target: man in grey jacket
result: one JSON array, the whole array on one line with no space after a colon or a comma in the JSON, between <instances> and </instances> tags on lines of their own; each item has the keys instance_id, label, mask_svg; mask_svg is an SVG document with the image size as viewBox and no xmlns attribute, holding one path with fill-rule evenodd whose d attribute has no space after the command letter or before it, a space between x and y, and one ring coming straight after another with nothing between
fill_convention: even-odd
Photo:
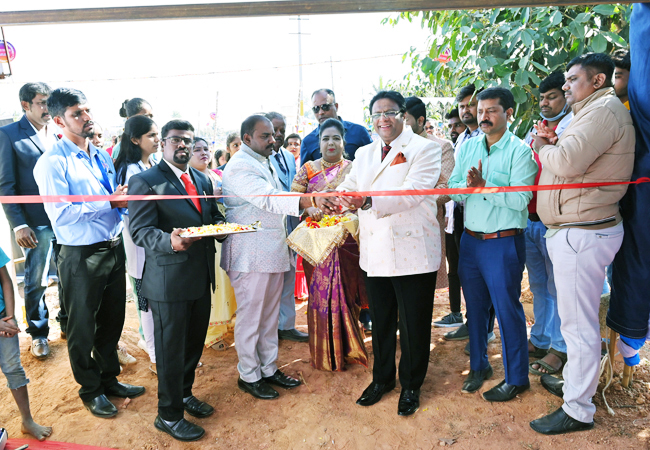
<instances>
[{"instance_id":1,"label":"man in grey jacket","mask_svg":"<svg viewBox=\"0 0 650 450\"><path fill-rule=\"evenodd\" d=\"M235 331L236 347L239 359L238 370L240 375L237 386L259 399L273 399L280 395L270 385L274 385L287 389L298 386L300 381L285 375L277 367L276 362L278 354L278 319L284 275L289 269L291 257L289 248L286 242L285 215L298 216L310 203L309 197L273 197L269 195L284 194L278 176L269 160L274 148L274 129L270 120L260 115L252 115L244 121L241 128L242 148L231 159L225 169L223 179L223 192L227 209L226 217L229 223L249 224L257 221L261 221L261 229L253 233L231 235L223 244L221 266L229 275L238 303Z\"/></svg>"},{"instance_id":2,"label":"man in grey jacket","mask_svg":"<svg viewBox=\"0 0 650 450\"><path fill-rule=\"evenodd\" d=\"M599 320L600 295L605 276L605 267L611 263L622 242L624 232L618 203L627 189L626 185L549 190L538 192L537 211L542 221L549 229L545 236L548 250L553 266L562 335L566 341L568 360L563 371L564 382L547 374L541 377L542 385L552 393L564 399L563 406L551 414L531 422L531 428L543 434L558 434L594 428L593 417L596 409L590 399L595 395L598 382L601 346ZM539 181L539 185L603 182L625 182L630 180L634 161L635 132L630 115L624 105L618 100L612 87L614 64L610 57L604 54L589 53L573 59L568 65L563 88L567 102L571 106L574 118L560 138L548 127L540 123L533 145L544 168Z\"/></svg>"}]
</instances>

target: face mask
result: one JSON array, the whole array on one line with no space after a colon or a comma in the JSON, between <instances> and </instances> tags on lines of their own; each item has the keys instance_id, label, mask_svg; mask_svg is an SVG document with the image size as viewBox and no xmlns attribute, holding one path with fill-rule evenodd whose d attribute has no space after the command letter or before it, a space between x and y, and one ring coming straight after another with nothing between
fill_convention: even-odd
<instances>
[{"instance_id":1,"label":"face mask","mask_svg":"<svg viewBox=\"0 0 650 450\"><path fill-rule=\"evenodd\" d=\"M547 117L541 112L540 111L540 116L545 120L551 122L559 120L567 114L569 113L570 107L567 103L561 112L556 116L551 118Z\"/></svg>"}]
</instances>

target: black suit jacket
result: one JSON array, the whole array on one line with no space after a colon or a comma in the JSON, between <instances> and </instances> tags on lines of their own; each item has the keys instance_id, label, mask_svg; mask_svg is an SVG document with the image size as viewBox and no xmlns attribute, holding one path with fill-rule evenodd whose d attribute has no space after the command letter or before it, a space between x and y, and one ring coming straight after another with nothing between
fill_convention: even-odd
<instances>
[{"instance_id":1,"label":"black suit jacket","mask_svg":"<svg viewBox=\"0 0 650 450\"><path fill-rule=\"evenodd\" d=\"M143 272L141 293L145 298L163 302L172 302L196 300L204 294L208 283L214 288L215 278L215 247L213 238L204 238L193 243L188 250L174 253L171 248L171 233L173 229L214 224L226 221L217 206L215 199L200 199L202 214L197 210L190 198L175 200L128 201L130 233L135 244L145 249L145 263ZM187 195L184 186L164 160L157 165L146 171L131 177L129 181L128 194L137 195ZM206 176L191 167L190 172L198 194L213 195L212 183Z\"/></svg>"},{"instance_id":2,"label":"black suit jacket","mask_svg":"<svg viewBox=\"0 0 650 450\"><path fill-rule=\"evenodd\" d=\"M34 179L33 170L36 163L44 151L34 129L24 115L21 120L0 128L0 195L4 196L19 195L39 195L38 187ZM5 204L3 206L7 218L12 228L25 224L31 227L52 225L41 203L29 204Z\"/></svg>"}]
</instances>

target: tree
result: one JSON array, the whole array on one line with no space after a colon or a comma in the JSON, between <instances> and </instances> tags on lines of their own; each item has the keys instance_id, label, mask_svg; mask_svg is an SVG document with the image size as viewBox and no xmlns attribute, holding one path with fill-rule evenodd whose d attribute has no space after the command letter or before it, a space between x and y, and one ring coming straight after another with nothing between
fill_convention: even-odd
<instances>
[{"instance_id":1,"label":"tree","mask_svg":"<svg viewBox=\"0 0 650 450\"><path fill-rule=\"evenodd\" d=\"M384 19L384 23L395 25L404 20L412 22L420 16L421 24L432 32L428 44L430 51L423 57L412 48L403 57L411 59L412 71L404 79L407 88L412 84L421 84L427 89L456 92L465 85L474 83L477 88L499 86L510 88L517 104L511 129L522 138L538 117L534 109L539 97L537 88L544 77L556 70L563 70L568 61L585 52L608 52L628 46L629 22L632 6L619 4L594 6L536 7L483 10L404 12L393 18ZM451 58L446 64L437 60L445 51Z\"/></svg>"}]
</instances>

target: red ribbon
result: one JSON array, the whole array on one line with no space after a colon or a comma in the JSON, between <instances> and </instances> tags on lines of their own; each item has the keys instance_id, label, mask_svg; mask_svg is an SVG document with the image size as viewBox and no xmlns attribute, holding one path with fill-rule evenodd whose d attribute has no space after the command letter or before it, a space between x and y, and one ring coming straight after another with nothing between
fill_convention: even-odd
<instances>
[{"instance_id":1,"label":"red ribbon","mask_svg":"<svg viewBox=\"0 0 650 450\"><path fill-rule=\"evenodd\" d=\"M371 196L375 197L396 196L448 195L453 194L485 194L534 191L578 189L607 186L626 185L634 185L650 182L650 178L643 177L633 181L622 182L577 183L557 185L513 186L474 188L454 188L438 189L366 191L354 192L334 192L302 193L290 192L269 195L261 194L244 196L247 197L316 197L349 196ZM167 200L197 198L216 198L239 197L232 195L211 196L203 195L182 195L52 195L48 196L32 195L0 196L0 203L26 204L31 203L49 203L72 202L76 203L98 201L128 201L151 200Z\"/></svg>"}]
</instances>

